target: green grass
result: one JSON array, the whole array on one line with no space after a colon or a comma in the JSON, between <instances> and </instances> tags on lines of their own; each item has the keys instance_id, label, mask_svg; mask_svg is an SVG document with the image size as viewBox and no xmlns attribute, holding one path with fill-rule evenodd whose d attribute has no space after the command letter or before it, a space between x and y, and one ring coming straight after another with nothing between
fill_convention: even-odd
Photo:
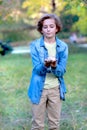
<instances>
[{"instance_id":1,"label":"green grass","mask_svg":"<svg viewBox=\"0 0 87 130\"><path fill-rule=\"evenodd\" d=\"M28 98L27 93L29 83L31 74L31 60L28 54L24 55L9 55L3 56L5 57L0 56L0 130L30 130L31 124L31 107L30 102ZM62 110L60 125L60 130L87 130L87 58L86 53L77 53L75 54L70 54L69 56L67 68L67 74L66 72L65 77L67 88L66 100L64 103L63 101ZM47 127L44 129L47 130ZM47 126L47 124L44 125Z\"/></svg>"},{"instance_id":2,"label":"green grass","mask_svg":"<svg viewBox=\"0 0 87 130\"><path fill-rule=\"evenodd\" d=\"M87 93L87 60L86 53L82 54L82 53L78 54L74 54L69 56L68 64L67 68L67 72L65 76L65 80L66 80L67 87L66 102L64 102L63 107L62 113L63 111L62 120L62 124L64 124L68 127L66 127L60 130L86 130L87 128L87 122L86 124L87 120L87 95L86 97ZM64 127L63 125L61 128ZM65 116L65 120L64 118Z\"/></svg>"},{"instance_id":3,"label":"green grass","mask_svg":"<svg viewBox=\"0 0 87 130\"><path fill-rule=\"evenodd\" d=\"M5 130L13 130L13 129L17 130L21 129L20 130L24 129L21 127L29 127L30 125L30 120L31 116L29 100L28 101L27 91L29 83L30 76L31 70L31 63L30 59L28 55L7 55L4 57L0 57L0 118L0 128L4 129Z\"/></svg>"}]
</instances>

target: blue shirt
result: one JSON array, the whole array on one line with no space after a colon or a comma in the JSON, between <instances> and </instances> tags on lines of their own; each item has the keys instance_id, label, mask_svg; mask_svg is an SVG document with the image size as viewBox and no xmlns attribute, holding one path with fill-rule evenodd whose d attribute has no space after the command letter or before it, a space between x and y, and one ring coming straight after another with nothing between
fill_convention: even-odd
<instances>
[{"instance_id":1,"label":"blue shirt","mask_svg":"<svg viewBox=\"0 0 87 130\"><path fill-rule=\"evenodd\" d=\"M38 104L40 101L41 96L43 91L45 79L46 77L46 73L53 73L58 79L60 83L60 99L65 100L66 87L65 85L63 76L66 71L66 66L68 55L68 48L67 44L60 40L56 37L56 52L57 66L54 68L50 67L48 68L44 65L44 61L48 56L48 52L45 46L44 41L44 37L41 37L41 38L34 41L30 44L30 52L32 60L33 65L32 74L29 87L28 91L28 95L32 103Z\"/></svg>"}]
</instances>

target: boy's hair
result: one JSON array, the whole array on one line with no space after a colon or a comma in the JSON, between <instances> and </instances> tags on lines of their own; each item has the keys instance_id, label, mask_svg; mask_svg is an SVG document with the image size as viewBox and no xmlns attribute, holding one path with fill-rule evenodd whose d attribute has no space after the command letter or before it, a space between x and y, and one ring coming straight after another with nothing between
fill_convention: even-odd
<instances>
[{"instance_id":1,"label":"boy's hair","mask_svg":"<svg viewBox=\"0 0 87 130\"><path fill-rule=\"evenodd\" d=\"M54 19L55 21L56 26L58 30L56 33L60 32L62 28L62 24L59 17L54 14L46 14L42 17L41 18L38 22L37 25L37 30L42 34L43 21L47 19Z\"/></svg>"}]
</instances>

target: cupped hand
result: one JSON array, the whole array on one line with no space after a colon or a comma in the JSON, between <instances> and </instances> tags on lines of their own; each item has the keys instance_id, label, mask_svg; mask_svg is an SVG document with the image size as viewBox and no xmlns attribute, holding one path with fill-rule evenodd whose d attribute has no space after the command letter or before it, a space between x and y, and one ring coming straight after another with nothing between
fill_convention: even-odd
<instances>
[{"instance_id":1,"label":"cupped hand","mask_svg":"<svg viewBox=\"0 0 87 130\"><path fill-rule=\"evenodd\" d=\"M45 59L44 63L46 67L50 67L51 61L52 60L46 59Z\"/></svg>"}]
</instances>

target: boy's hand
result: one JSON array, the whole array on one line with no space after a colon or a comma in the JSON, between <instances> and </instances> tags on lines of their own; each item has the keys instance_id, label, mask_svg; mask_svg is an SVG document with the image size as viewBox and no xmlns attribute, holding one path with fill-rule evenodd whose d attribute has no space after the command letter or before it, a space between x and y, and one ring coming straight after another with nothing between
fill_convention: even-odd
<instances>
[{"instance_id":1,"label":"boy's hand","mask_svg":"<svg viewBox=\"0 0 87 130\"><path fill-rule=\"evenodd\" d=\"M55 68L56 66L57 60L53 57L48 57L48 59L45 59L45 65L46 67L50 67L50 66Z\"/></svg>"},{"instance_id":2,"label":"boy's hand","mask_svg":"<svg viewBox=\"0 0 87 130\"><path fill-rule=\"evenodd\" d=\"M50 59L45 59L45 65L46 67L50 67L51 61Z\"/></svg>"},{"instance_id":3,"label":"boy's hand","mask_svg":"<svg viewBox=\"0 0 87 130\"><path fill-rule=\"evenodd\" d=\"M56 58L55 60L51 60L51 62L50 66L54 68L56 67L57 62Z\"/></svg>"}]
</instances>

